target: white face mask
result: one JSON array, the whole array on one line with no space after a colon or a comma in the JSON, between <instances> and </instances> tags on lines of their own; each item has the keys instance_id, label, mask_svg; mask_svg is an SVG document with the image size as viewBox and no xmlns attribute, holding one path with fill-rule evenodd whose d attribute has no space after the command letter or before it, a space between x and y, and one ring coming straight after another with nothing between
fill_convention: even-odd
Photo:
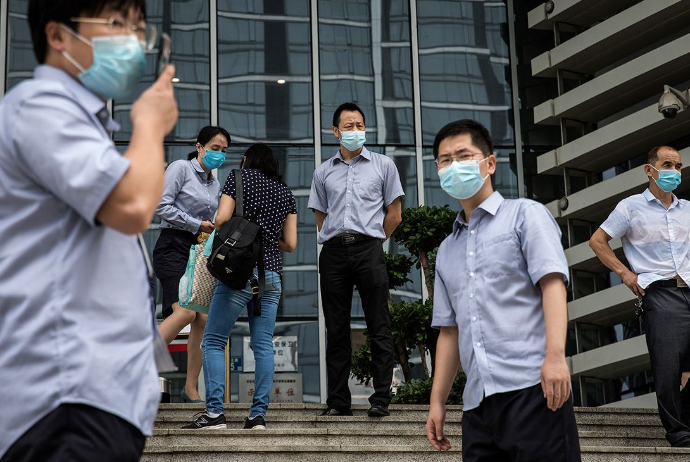
<instances>
[{"instance_id":1,"label":"white face mask","mask_svg":"<svg viewBox=\"0 0 690 462\"><path fill-rule=\"evenodd\" d=\"M442 189L454 198L462 200L470 198L476 194L481 188L489 175L482 177L480 171L479 164L489 158L485 158L480 160L455 161L438 171L439 176Z\"/></svg>"}]
</instances>

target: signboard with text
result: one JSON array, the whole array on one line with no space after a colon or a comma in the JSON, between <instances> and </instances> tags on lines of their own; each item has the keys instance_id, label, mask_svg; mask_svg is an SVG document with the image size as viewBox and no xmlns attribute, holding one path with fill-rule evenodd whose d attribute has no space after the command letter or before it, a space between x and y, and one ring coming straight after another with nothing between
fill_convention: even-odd
<instances>
[{"instance_id":1,"label":"signboard with text","mask_svg":"<svg viewBox=\"0 0 690 462\"><path fill-rule=\"evenodd\" d=\"M273 339L273 348L275 368L274 372L294 372L298 371L298 340L297 336L275 336ZM243 372L255 372L255 361L253 352L250 347L250 337L246 335L243 339Z\"/></svg>"},{"instance_id":2,"label":"signboard with text","mask_svg":"<svg viewBox=\"0 0 690 462\"><path fill-rule=\"evenodd\" d=\"M275 373L272 389L270 395L270 403L303 403L303 394L302 373ZM255 374L239 374L239 403L251 403L255 390Z\"/></svg>"}]
</instances>

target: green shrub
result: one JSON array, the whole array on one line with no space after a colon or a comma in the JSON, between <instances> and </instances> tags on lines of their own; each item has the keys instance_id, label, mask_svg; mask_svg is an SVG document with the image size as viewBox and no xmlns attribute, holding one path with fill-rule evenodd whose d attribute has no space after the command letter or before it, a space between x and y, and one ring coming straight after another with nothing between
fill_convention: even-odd
<instances>
[{"instance_id":1,"label":"green shrub","mask_svg":"<svg viewBox=\"0 0 690 462\"><path fill-rule=\"evenodd\" d=\"M430 404L430 398L433 381L433 377L423 379L415 379L400 386L392 400L392 404ZM466 382L466 377L462 369L458 374L453 384L446 404L451 405L462 405L462 395Z\"/></svg>"}]
</instances>

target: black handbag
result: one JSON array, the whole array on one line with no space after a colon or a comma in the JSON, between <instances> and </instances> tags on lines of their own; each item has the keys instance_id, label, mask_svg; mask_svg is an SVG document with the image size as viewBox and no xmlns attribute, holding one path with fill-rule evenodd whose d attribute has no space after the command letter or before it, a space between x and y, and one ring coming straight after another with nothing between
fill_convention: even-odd
<instances>
[{"instance_id":1,"label":"black handbag","mask_svg":"<svg viewBox=\"0 0 690 462\"><path fill-rule=\"evenodd\" d=\"M243 208L243 191L241 170L233 170L236 186L236 203L234 213L230 220L217 231L212 246L212 251L207 264L208 271L220 281L232 289L237 290L243 290L249 281L252 290L254 306L253 314L257 316L261 314L260 301L265 289L265 278L263 260L263 247L261 241L261 229L259 225L245 218ZM254 273L254 267L258 267L258 277Z\"/></svg>"}]
</instances>

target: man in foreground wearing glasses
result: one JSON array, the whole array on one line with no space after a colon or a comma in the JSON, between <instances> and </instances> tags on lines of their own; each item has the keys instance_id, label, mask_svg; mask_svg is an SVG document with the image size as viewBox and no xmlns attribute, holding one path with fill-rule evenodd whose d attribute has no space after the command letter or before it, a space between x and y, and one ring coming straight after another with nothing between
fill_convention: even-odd
<instances>
[{"instance_id":1,"label":"man in foreground wearing glasses","mask_svg":"<svg viewBox=\"0 0 690 462\"><path fill-rule=\"evenodd\" d=\"M437 345L436 369L426 430L430 442L437 450L450 450L451 444L444 434L445 404L461 360L468 380L463 395L462 442L463 461L580 461L578 437L570 391L570 376L564 353L567 327L566 288L568 268L560 239L561 233L554 219L543 205L527 199L507 200L493 190L489 177L497 171L492 140L486 128L474 120L460 120L446 125L436 135L433 148L442 188L463 206L453 226L453 232L440 246L436 262L433 326L441 329Z\"/></svg>"},{"instance_id":2,"label":"man in foreground wearing glasses","mask_svg":"<svg viewBox=\"0 0 690 462\"><path fill-rule=\"evenodd\" d=\"M110 136L117 127L109 115L105 102L132 92L146 68L144 54L155 38L145 23L143 0L30 0L28 18L38 65L34 78L14 87L0 103L0 309L0 371L7 387L0 397L0 460L5 461L138 461L147 435L151 432L160 397L154 353L154 324L150 307L145 260L135 235L147 229L160 199L163 185L164 137L176 124L177 111L172 84L174 70L171 66L131 107L132 139L123 156L118 152Z\"/></svg>"}]
</instances>

